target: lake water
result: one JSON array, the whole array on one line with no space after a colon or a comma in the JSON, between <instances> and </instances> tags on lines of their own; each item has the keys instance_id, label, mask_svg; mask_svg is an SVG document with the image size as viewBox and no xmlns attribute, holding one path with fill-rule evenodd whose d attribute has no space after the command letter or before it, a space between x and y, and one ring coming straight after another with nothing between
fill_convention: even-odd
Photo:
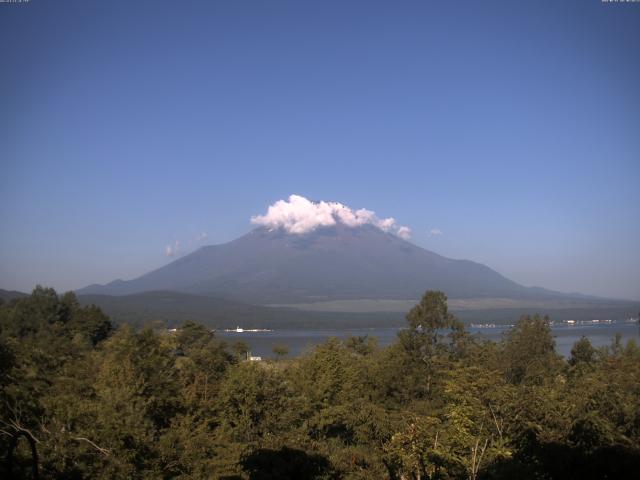
<instances>
[{"instance_id":1,"label":"lake water","mask_svg":"<svg viewBox=\"0 0 640 480\"><path fill-rule=\"evenodd\" d=\"M377 337L379 346L387 346L396 340L398 328L392 328L369 328L321 330L303 329L277 330L266 332L243 332L239 333L219 331L215 334L230 343L241 340L248 344L253 355L269 358L274 356L272 351L273 345L282 344L289 348L289 356L297 356L307 349L325 341L331 337L344 338L351 336L364 336ZM637 323L619 322L610 324L592 324L571 326L563 324L551 326L556 343L556 352L568 358L572 346L580 337L585 336L597 347L610 345L614 336L620 332L624 345L629 339L633 338L640 343L640 328ZM490 328L467 327L468 331L474 334L478 333L489 339L497 341L511 326L498 326Z\"/></svg>"}]
</instances>

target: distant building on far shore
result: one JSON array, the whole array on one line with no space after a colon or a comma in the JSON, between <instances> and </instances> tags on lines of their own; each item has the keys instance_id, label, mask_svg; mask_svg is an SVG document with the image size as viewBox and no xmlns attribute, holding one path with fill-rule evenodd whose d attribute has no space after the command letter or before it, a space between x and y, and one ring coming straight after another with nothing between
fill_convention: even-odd
<instances>
[{"instance_id":1,"label":"distant building on far shore","mask_svg":"<svg viewBox=\"0 0 640 480\"><path fill-rule=\"evenodd\" d=\"M250 351L247 351L246 353L246 357L247 361L260 361L263 359L259 356L252 356Z\"/></svg>"}]
</instances>

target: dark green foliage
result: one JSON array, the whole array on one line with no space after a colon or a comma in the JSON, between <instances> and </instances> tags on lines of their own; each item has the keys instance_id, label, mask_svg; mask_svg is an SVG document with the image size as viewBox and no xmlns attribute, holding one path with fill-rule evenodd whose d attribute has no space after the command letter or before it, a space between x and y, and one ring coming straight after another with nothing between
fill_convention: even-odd
<instances>
[{"instance_id":1,"label":"dark green foliage","mask_svg":"<svg viewBox=\"0 0 640 480\"><path fill-rule=\"evenodd\" d=\"M571 350L571 356L568 361L570 365L574 366L580 364L592 364L594 361L595 363L597 351L592 345L588 338L583 337L574 344Z\"/></svg>"},{"instance_id":2,"label":"dark green foliage","mask_svg":"<svg viewBox=\"0 0 640 480\"><path fill-rule=\"evenodd\" d=\"M429 291L407 316L408 328L399 332L397 343L382 349L368 336L329 340L298 358L253 363L246 360L246 344L225 345L210 329L189 321L174 332L113 326L98 307L81 307L73 294L57 295L53 290L37 287L31 295L0 304L0 478L32 478L34 469L45 479L169 478L284 479L571 479L634 478L640 468L640 353L637 344L614 338L610 347L596 350L585 337L577 342L567 363L556 354L547 318L524 316L499 344L469 336L448 309L445 294Z\"/></svg>"},{"instance_id":3,"label":"dark green foliage","mask_svg":"<svg viewBox=\"0 0 640 480\"><path fill-rule=\"evenodd\" d=\"M232 348L235 353L239 359L246 359L247 356L249 351L249 347L247 343L243 341L240 340L233 343Z\"/></svg>"},{"instance_id":4,"label":"dark green foliage","mask_svg":"<svg viewBox=\"0 0 640 480\"><path fill-rule=\"evenodd\" d=\"M555 342L551 333L548 317L541 318L538 314L532 317L528 316L522 317L515 327L506 333L504 349L508 380L513 384L527 383L540 384L549 378L553 378L553 374L561 368L561 359L555 352Z\"/></svg>"},{"instance_id":5,"label":"dark green foliage","mask_svg":"<svg viewBox=\"0 0 640 480\"><path fill-rule=\"evenodd\" d=\"M400 363L397 367L409 381L411 385L395 386L391 388L401 391L409 387L406 392L409 398L426 398L434 395L434 388L437 388L437 378L442 360L447 359L460 348L464 338L464 326L448 310L446 294L439 291L429 291L424 295L419 303L411 309L407 316L408 328L399 332L399 346L393 354Z\"/></svg>"},{"instance_id":6,"label":"dark green foliage","mask_svg":"<svg viewBox=\"0 0 640 480\"><path fill-rule=\"evenodd\" d=\"M377 339L373 337L365 336L349 336L345 341L345 345L356 353L360 355L369 355L375 352L378 346Z\"/></svg>"},{"instance_id":7,"label":"dark green foliage","mask_svg":"<svg viewBox=\"0 0 640 480\"><path fill-rule=\"evenodd\" d=\"M249 480L296 480L302 478L312 480L331 479L336 477L330 462L325 457L315 454L309 454L301 450L284 447L278 450L258 449L245 456L241 461L242 466L249 475Z\"/></svg>"},{"instance_id":8,"label":"dark green foliage","mask_svg":"<svg viewBox=\"0 0 640 480\"><path fill-rule=\"evenodd\" d=\"M287 345L281 344L275 344L272 349L273 353L279 358L285 357L289 353L289 349Z\"/></svg>"}]
</instances>

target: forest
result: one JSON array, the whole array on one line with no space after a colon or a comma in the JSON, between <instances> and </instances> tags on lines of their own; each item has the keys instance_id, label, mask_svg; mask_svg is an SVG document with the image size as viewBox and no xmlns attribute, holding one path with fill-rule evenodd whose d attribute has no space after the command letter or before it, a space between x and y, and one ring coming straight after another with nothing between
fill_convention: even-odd
<instances>
[{"instance_id":1,"label":"forest","mask_svg":"<svg viewBox=\"0 0 640 480\"><path fill-rule=\"evenodd\" d=\"M469 334L448 309L444 293L430 290L410 311L394 345L381 349L371 337L332 339L295 358L280 358L258 362L246 361L246 345L225 343L206 327L187 321L176 331L115 325L97 306L81 306L73 293L58 294L52 289L36 287L30 296L1 303L0 307L0 477L54 479L385 479L398 480L473 479L602 479L635 478L640 470L640 348L632 339L625 344L616 336L608 347L595 349L586 337L576 342L567 360L557 354L547 317L523 316L499 343Z\"/></svg>"}]
</instances>

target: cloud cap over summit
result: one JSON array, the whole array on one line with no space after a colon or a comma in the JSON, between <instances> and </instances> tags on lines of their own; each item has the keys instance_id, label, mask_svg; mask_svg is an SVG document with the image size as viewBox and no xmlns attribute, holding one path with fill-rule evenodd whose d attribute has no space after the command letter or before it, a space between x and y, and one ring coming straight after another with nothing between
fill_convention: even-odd
<instances>
[{"instance_id":1,"label":"cloud cap over summit","mask_svg":"<svg viewBox=\"0 0 640 480\"><path fill-rule=\"evenodd\" d=\"M410 231L408 227L397 225L393 217L381 219L376 216L375 212L364 208L355 210L339 202L312 201L302 196L293 194L289 196L288 200L280 200L269 206L266 214L253 216L250 221L254 224L271 229L282 229L291 234L303 235L321 227L327 227L341 224L352 228L367 225L372 225L385 232L392 232L405 239L409 239Z\"/></svg>"}]
</instances>

